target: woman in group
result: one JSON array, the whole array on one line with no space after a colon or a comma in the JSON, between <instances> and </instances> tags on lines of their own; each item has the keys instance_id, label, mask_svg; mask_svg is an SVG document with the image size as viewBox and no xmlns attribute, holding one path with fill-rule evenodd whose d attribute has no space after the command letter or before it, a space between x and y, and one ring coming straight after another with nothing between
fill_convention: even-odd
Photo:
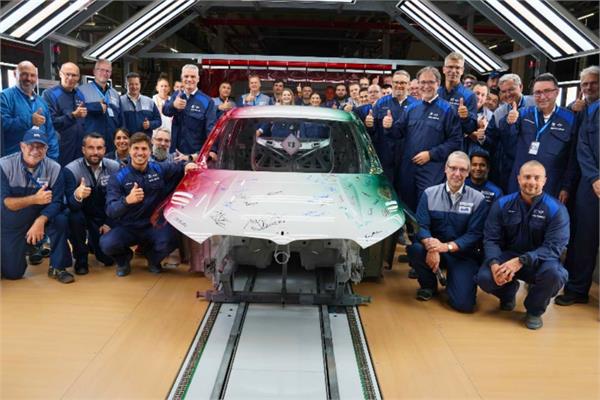
<instances>
[{"instance_id":1,"label":"woman in group","mask_svg":"<svg viewBox=\"0 0 600 400\"><path fill-rule=\"evenodd\" d=\"M152 98L158 109L160 113L162 122L161 128L165 128L171 131L172 123L172 117L170 117L163 115L162 110L164 103L168 100L170 92L170 85L168 80L164 77L160 77L157 82L156 87L157 92Z\"/></svg>"},{"instance_id":2,"label":"woman in group","mask_svg":"<svg viewBox=\"0 0 600 400\"><path fill-rule=\"evenodd\" d=\"M106 154L107 158L115 160L119 162L121 167L127 165L129 161L129 142L130 134L128 130L124 128L118 128L115 132L113 136L113 141L115 148L115 150Z\"/></svg>"},{"instance_id":3,"label":"woman in group","mask_svg":"<svg viewBox=\"0 0 600 400\"><path fill-rule=\"evenodd\" d=\"M320 94L315 92L315 93L312 94L310 98L310 105L314 107L321 107L322 101L321 95Z\"/></svg>"}]
</instances>

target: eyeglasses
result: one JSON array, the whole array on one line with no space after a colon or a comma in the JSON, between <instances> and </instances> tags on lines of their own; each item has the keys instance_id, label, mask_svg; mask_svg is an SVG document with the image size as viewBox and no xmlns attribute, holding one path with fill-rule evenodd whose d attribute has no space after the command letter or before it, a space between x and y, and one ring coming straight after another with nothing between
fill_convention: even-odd
<instances>
[{"instance_id":1,"label":"eyeglasses","mask_svg":"<svg viewBox=\"0 0 600 400\"><path fill-rule=\"evenodd\" d=\"M555 89L546 89L542 91L535 91L533 92L533 96L538 98L543 96L546 97L557 91L556 87Z\"/></svg>"},{"instance_id":2,"label":"eyeglasses","mask_svg":"<svg viewBox=\"0 0 600 400\"><path fill-rule=\"evenodd\" d=\"M68 78L78 78L80 75L79 74L69 73L61 72L62 74Z\"/></svg>"},{"instance_id":3,"label":"eyeglasses","mask_svg":"<svg viewBox=\"0 0 600 400\"><path fill-rule=\"evenodd\" d=\"M452 173L456 172L460 172L462 174L466 174L470 171L468 169L459 167L451 166L447 166L447 167Z\"/></svg>"}]
</instances>

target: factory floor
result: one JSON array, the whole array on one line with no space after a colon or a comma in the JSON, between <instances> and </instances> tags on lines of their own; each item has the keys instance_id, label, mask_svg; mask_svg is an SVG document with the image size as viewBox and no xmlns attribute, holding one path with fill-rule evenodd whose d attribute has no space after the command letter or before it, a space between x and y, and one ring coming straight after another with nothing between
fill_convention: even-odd
<instances>
[{"instance_id":1,"label":"factory floor","mask_svg":"<svg viewBox=\"0 0 600 400\"><path fill-rule=\"evenodd\" d=\"M188 273L185 264L156 276L145 270L145 260L135 257L131 276L117 279L113 269L96 266L92 261L90 274L77 278L75 284L63 285L46 277L47 263L29 267L25 280L0 282L0 305L1 343L0 398L5 399L116 399L162 399L167 395L207 306L205 301L196 299L196 291L209 289L210 281L198 275ZM477 311L471 315L454 312L439 297L425 303L413 299L418 282L407 278L407 265L396 263L380 282L364 282L354 287L358 293L372 296L372 303L359 309L382 392L385 399L598 399L600 395L600 343L598 285L594 284L590 304L561 307L551 304L544 318L544 327L538 331L527 330L523 325L524 310L522 303L526 290L522 286L518 298L518 306L514 312L499 312L496 298L479 292Z\"/></svg>"}]
</instances>

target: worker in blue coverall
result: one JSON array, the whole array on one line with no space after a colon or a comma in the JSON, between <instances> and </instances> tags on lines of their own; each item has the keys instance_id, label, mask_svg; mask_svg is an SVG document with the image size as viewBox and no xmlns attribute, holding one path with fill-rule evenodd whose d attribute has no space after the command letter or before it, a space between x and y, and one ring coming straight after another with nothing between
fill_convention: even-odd
<instances>
[{"instance_id":1,"label":"worker in blue coverall","mask_svg":"<svg viewBox=\"0 0 600 400\"><path fill-rule=\"evenodd\" d=\"M20 142L25 132L32 127L36 127L46 133L48 142L47 156L58 162L59 156L59 141L53 126L50 112L46 103L34 91L37 84L38 75L36 66L28 61L21 61L15 71L16 85L0 92L0 113L1 117L0 138L0 150L2 156L20 152Z\"/></svg>"},{"instance_id":2,"label":"worker in blue coverall","mask_svg":"<svg viewBox=\"0 0 600 400\"><path fill-rule=\"evenodd\" d=\"M103 252L117 262L116 275L122 277L131 273L130 262L133 255L130 247L137 244L147 259L150 272L159 274L162 270L161 261L177 247L177 238L175 229L167 223L152 225L151 217L158 205L169 195L164 189L169 182L181 179L185 171L198 168L196 164L173 163L165 162L161 163L150 161L151 151L151 142L147 135L140 132L130 136L130 163L111 176L108 183L106 198L106 216L114 221L113 227L100 238L100 246Z\"/></svg>"},{"instance_id":3,"label":"worker in blue coverall","mask_svg":"<svg viewBox=\"0 0 600 400\"><path fill-rule=\"evenodd\" d=\"M68 220L63 210L64 185L60 165L46 156L48 148L48 135L39 129L29 129L25 133L20 144L20 152L0 158L1 188L2 205L1 210L1 266L2 278L11 279L22 279L27 267L26 255L27 245L32 246L41 241L46 233L50 238L52 245L48 275L62 283L71 283L75 278L64 269L71 266L71 253L67 243L68 227Z\"/></svg>"},{"instance_id":4,"label":"worker in blue coverall","mask_svg":"<svg viewBox=\"0 0 600 400\"><path fill-rule=\"evenodd\" d=\"M476 96L471 90L464 87L461 82L461 78L464 72L464 57L461 53L452 52L445 57L443 71L445 78L444 85L438 88L438 95L449 103L455 110L459 117L463 135L467 136L477 129L477 115L478 109Z\"/></svg>"},{"instance_id":5,"label":"worker in blue coverall","mask_svg":"<svg viewBox=\"0 0 600 400\"><path fill-rule=\"evenodd\" d=\"M213 98L213 101L216 107L216 118L219 119L222 115L236 106L235 101L231 97L232 86L230 82L222 82L219 86L219 96Z\"/></svg>"},{"instance_id":6,"label":"worker in blue coverall","mask_svg":"<svg viewBox=\"0 0 600 400\"><path fill-rule=\"evenodd\" d=\"M420 199L416 215L419 227L412 245L406 248L410 262L417 272L420 288L417 292L417 299L424 301L430 300L437 292L438 286L436 275L441 268L447 269L447 291L450 306L461 312L472 312L475 306L476 296L476 285L474 279L481 262L480 252L483 235L483 228L488 211L488 206L483 195L479 192L465 185L465 180L469 175L470 162L468 156L461 151L455 151L449 156L445 166L446 182L427 188Z\"/></svg>"},{"instance_id":7,"label":"worker in blue coverall","mask_svg":"<svg viewBox=\"0 0 600 400\"><path fill-rule=\"evenodd\" d=\"M567 268L569 272L569 279L565 287L564 294L555 299L556 304L566 306L576 303L587 303L589 299L588 293L591 286L593 273L596 265L599 243L599 215L600 181L599 164L600 160L599 151L599 143L600 139L599 130L599 110L600 100L597 100L586 108L586 117L579 131L579 138L577 146L577 156L581 171L581 177L576 194L575 205L575 236L572 243L574 251L567 256Z\"/></svg>"},{"instance_id":8,"label":"worker in blue coverall","mask_svg":"<svg viewBox=\"0 0 600 400\"><path fill-rule=\"evenodd\" d=\"M399 195L401 199L411 210L415 210L422 192L427 188L441 183L444 178L444 167L446 159L451 152L462 149L462 134L458 116L450 104L438 96L437 91L441 81L441 76L438 70L432 67L425 67L418 72L417 76L421 89L422 100L418 101L407 107L402 117L393 123L391 133L400 142L399 146L401 154L397 173L399 177Z\"/></svg>"},{"instance_id":9,"label":"worker in blue coverall","mask_svg":"<svg viewBox=\"0 0 600 400\"><path fill-rule=\"evenodd\" d=\"M272 98L260 92L261 86L261 82L259 76L255 74L251 74L248 78L249 93L247 93L241 96L238 103L238 106L243 107L252 106L256 106L273 105L274 103Z\"/></svg>"},{"instance_id":10,"label":"worker in blue coverall","mask_svg":"<svg viewBox=\"0 0 600 400\"><path fill-rule=\"evenodd\" d=\"M488 216L484 231L484 249L485 259L477 275L476 279L481 289L500 298L500 310L511 311L516 307L515 297L519 287L519 279L530 284L524 304L527 312L525 322L528 329L540 329L543 325L542 316L551 300L567 282L568 274L559 259L566 248L569 238L569 217L565 206L556 199L543 191L546 180L546 172L544 166L536 160L529 160L521 166L518 177L520 191L502 197L493 204Z\"/></svg>"},{"instance_id":11,"label":"worker in blue coverall","mask_svg":"<svg viewBox=\"0 0 600 400\"><path fill-rule=\"evenodd\" d=\"M211 98L198 89L199 71L197 65L189 64L182 67L181 76L183 84L183 89L173 93L163 107L163 115L173 117L171 144L170 152L175 153L176 151L189 156L192 161L194 154L198 154L212 129L216 121L216 107Z\"/></svg>"},{"instance_id":12,"label":"worker in blue coverall","mask_svg":"<svg viewBox=\"0 0 600 400\"><path fill-rule=\"evenodd\" d=\"M63 168L66 201L69 208L69 240L72 246L75 261L74 270L76 274L83 275L88 273L88 255L91 247L97 260L107 266L113 265L114 261L102 252L99 245L100 236L110 230L112 223L107 219L105 211L106 199L106 190L109 178L119 170L120 166L119 162L104 157L106 150L104 138L100 134L92 133L85 136L82 142L82 150L83 156L73 161Z\"/></svg>"},{"instance_id":13,"label":"worker in blue coverall","mask_svg":"<svg viewBox=\"0 0 600 400\"><path fill-rule=\"evenodd\" d=\"M141 86L140 74L133 72L129 72L126 77L127 85L127 93L120 97L122 117L122 125L130 132L144 132L151 138L153 131L162 125L162 119L159 111L154 101L149 97L140 94Z\"/></svg>"},{"instance_id":14,"label":"worker in blue coverall","mask_svg":"<svg viewBox=\"0 0 600 400\"><path fill-rule=\"evenodd\" d=\"M94 74L94 81L81 85L79 88L85 99L85 105L87 109L87 115L85 119L85 132L96 132L103 135L107 148L107 152L114 151L113 136L118 127L122 127L120 99L120 95L108 82L112 73L112 66L110 61L106 60L98 60L95 64L93 72Z\"/></svg>"},{"instance_id":15,"label":"worker in blue coverall","mask_svg":"<svg viewBox=\"0 0 600 400\"><path fill-rule=\"evenodd\" d=\"M399 70L394 73L392 77L392 94L383 97L378 100L373 107L373 111L366 116L365 121L365 125L373 139L375 148L385 173L391 183L395 184L395 173L397 169L399 160L399 154L403 150L389 132L392 127L394 121L400 120L407 107L418 100L408 95L410 80L410 75L407 71Z\"/></svg>"},{"instance_id":16,"label":"worker in blue coverall","mask_svg":"<svg viewBox=\"0 0 600 400\"><path fill-rule=\"evenodd\" d=\"M490 152L491 159L490 174L490 179L494 182L506 193L511 170L514 163L514 151L505 151L505 147L511 145L505 135L502 135L499 129L499 124L507 115L515 102L518 110L535 105L534 96L524 96L522 93L523 87L521 79L517 74L506 74L499 78L499 85L501 96L505 102L498 107L494 112L493 118L489 121L486 127L484 147Z\"/></svg>"},{"instance_id":17,"label":"worker in blue coverall","mask_svg":"<svg viewBox=\"0 0 600 400\"><path fill-rule=\"evenodd\" d=\"M471 166L470 176L465 183L466 185L473 188L483 194L489 206L497 199L504 195L503 194L502 190L496 185L488 179L490 161L488 153L484 150L477 150L470 154Z\"/></svg>"},{"instance_id":18,"label":"worker in blue coverall","mask_svg":"<svg viewBox=\"0 0 600 400\"><path fill-rule=\"evenodd\" d=\"M48 89L44 91L42 97L49 107L52 123L59 136L59 163L63 167L72 161L81 156L81 142L85 134L84 124L87 113L84 97L77 87L80 79L80 71L78 66L70 61L61 66L59 74L60 76L60 84Z\"/></svg>"},{"instance_id":19,"label":"worker in blue coverall","mask_svg":"<svg viewBox=\"0 0 600 400\"><path fill-rule=\"evenodd\" d=\"M576 146L576 122L574 114L565 108L556 105L556 99L558 95L558 84L555 78L548 72L537 77L534 82L533 93L536 106L517 110L517 106L514 102L511 110L499 123L499 129L508 140L509 145L504 148L504 152L514 154L514 161L508 183L508 193L516 191L518 187L516 178L521 165L528 160L537 160L544 165L547 176L547 182L545 186L545 192L559 199L565 205L569 196L575 192L575 181L577 173Z\"/></svg>"}]
</instances>

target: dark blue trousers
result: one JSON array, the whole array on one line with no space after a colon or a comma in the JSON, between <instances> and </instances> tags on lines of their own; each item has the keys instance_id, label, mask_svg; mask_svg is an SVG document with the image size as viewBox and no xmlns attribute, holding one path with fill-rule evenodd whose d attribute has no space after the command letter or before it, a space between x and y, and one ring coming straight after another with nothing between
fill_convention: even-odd
<instances>
[{"instance_id":1,"label":"dark blue trousers","mask_svg":"<svg viewBox=\"0 0 600 400\"><path fill-rule=\"evenodd\" d=\"M581 296L587 296L592 282L593 272L595 268L599 245L599 207L600 203L598 198L587 180L582 179L579 184L576 196L574 225L575 223L575 232L573 240L569 249L566 263L566 267L569 273L569 279L564 290Z\"/></svg>"},{"instance_id":2,"label":"dark blue trousers","mask_svg":"<svg viewBox=\"0 0 600 400\"><path fill-rule=\"evenodd\" d=\"M447 284L446 291L448 295L450 305L457 310L463 312L472 312L475 306L476 300L476 285L474 279L479 267L479 262L475 259L459 253L441 253L440 262L440 267L447 270ZM425 261L427 251L421 243L416 242L407 248L407 252L410 265L416 270L421 288L431 289L437 292L437 278Z\"/></svg>"},{"instance_id":3,"label":"dark blue trousers","mask_svg":"<svg viewBox=\"0 0 600 400\"><path fill-rule=\"evenodd\" d=\"M78 265L88 265L88 256L90 247L94 251L94 255L98 261L108 265L112 264L113 260L102 251L99 245L100 235L99 230L102 225L100 221L95 220L94 218L88 217L81 211L70 211L69 216L69 237L73 250L73 255Z\"/></svg>"},{"instance_id":4,"label":"dark blue trousers","mask_svg":"<svg viewBox=\"0 0 600 400\"><path fill-rule=\"evenodd\" d=\"M1 268L2 278L9 279L22 279L27 267L26 253L27 247L26 238L26 234L37 216L23 220L17 227L12 224L2 224L1 233ZM51 244L50 261L50 266L59 269L64 269L71 266L72 262L71 252L67 242L68 230L68 216L64 213L60 213L52 219L47 222L45 226L45 233L50 239Z\"/></svg>"},{"instance_id":5,"label":"dark blue trousers","mask_svg":"<svg viewBox=\"0 0 600 400\"><path fill-rule=\"evenodd\" d=\"M150 224L138 226L115 226L106 234L101 236L100 241L100 247L105 254L111 257L120 265L126 264L132 255L130 247L136 245L140 245L142 252L151 265L157 265L178 246L176 231L170 224L166 223L164 225L154 226Z\"/></svg>"},{"instance_id":6,"label":"dark blue trousers","mask_svg":"<svg viewBox=\"0 0 600 400\"><path fill-rule=\"evenodd\" d=\"M479 286L486 292L492 294L497 297L502 301L510 301L516 294L519 287L517 280L522 280L530 284L528 294L524 302L525 308L530 315L541 316L545 311L552 297L556 296L559 291L567 281L568 277L567 270L560 264L559 260L550 260L539 262L531 266L524 266L516 273L514 279L510 282L500 286L495 283L489 265L482 265L477 274L476 279ZM500 256L498 262L502 263L519 255L518 254L507 250Z\"/></svg>"}]
</instances>

